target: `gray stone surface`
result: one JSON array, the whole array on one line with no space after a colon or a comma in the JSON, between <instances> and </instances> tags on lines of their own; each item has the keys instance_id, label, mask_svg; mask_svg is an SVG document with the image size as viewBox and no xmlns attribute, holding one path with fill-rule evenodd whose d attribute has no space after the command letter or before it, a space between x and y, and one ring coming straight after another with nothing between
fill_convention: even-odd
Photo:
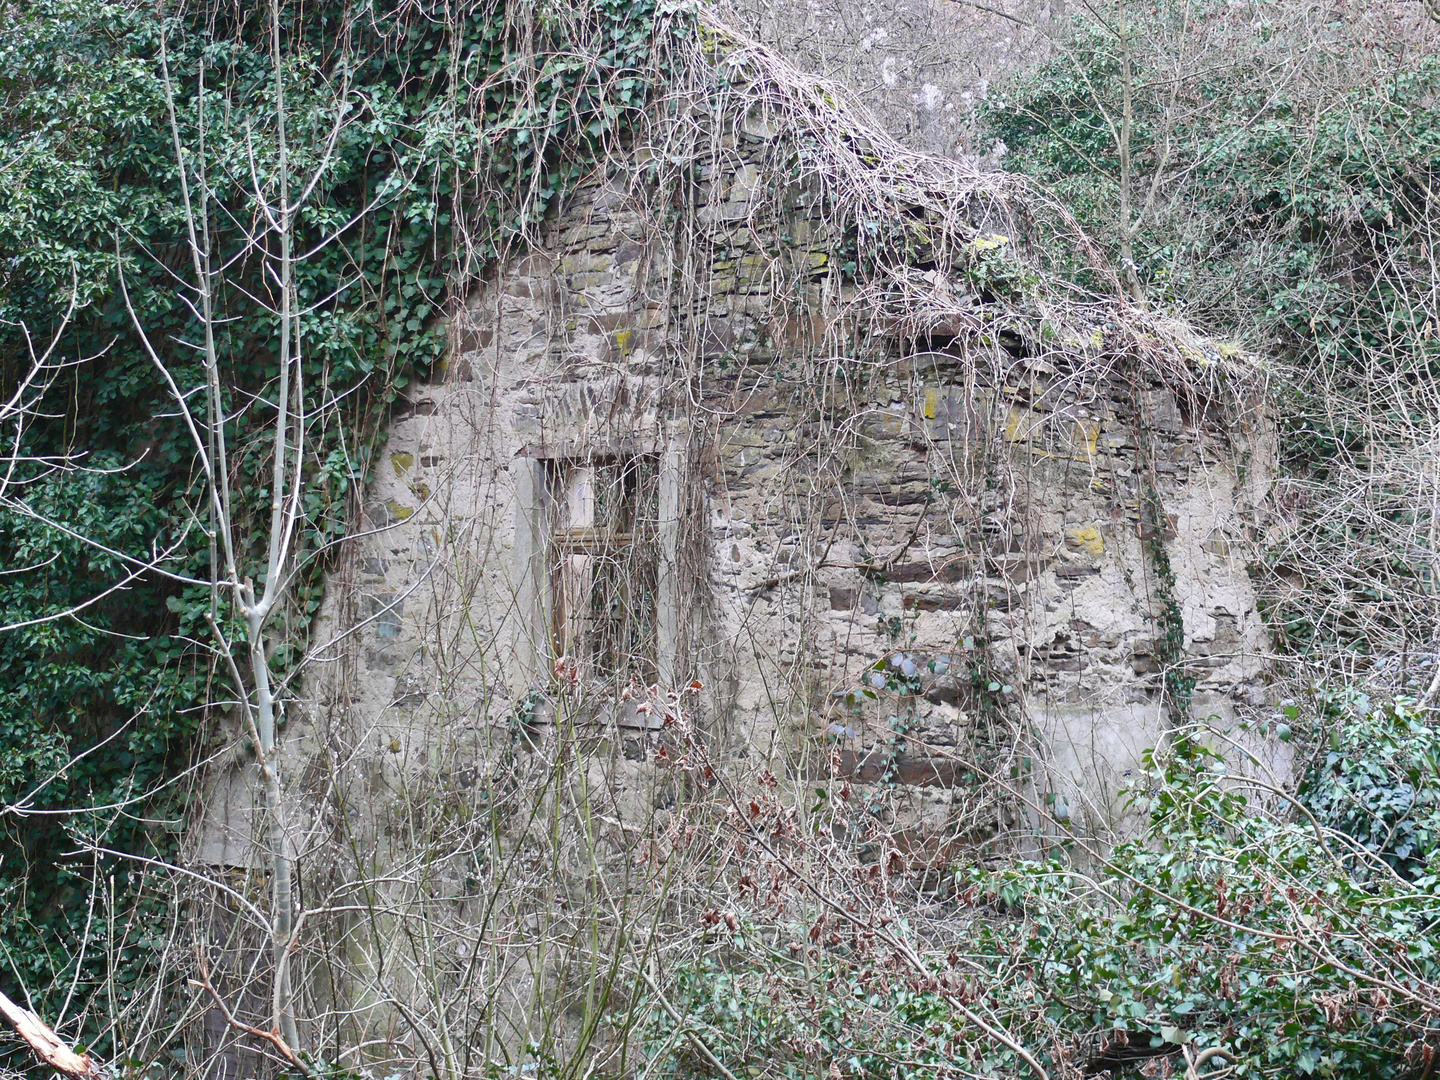
<instances>
[{"instance_id":1,"label":"gray stone surface","mask_svg":"<svg viewBox=\"0 0 1440 1080\"><path fill-rule=\"evenodd\" d=\"M1015 763L1025 798L1067 806L1073 826L1101 834L1124 818L1120 794L1168 723L1155 641L1164 599L1144 537L1163 543L1174 571L1187 670L1197 677L1194 715L1231 718L1262 699L1267 639L1247 572L1272 455L1266 426L1180 400L1155 376L1089 362L1098 345L1063 340L1042 355L1018 355L962 325L855 322L855 290L838 263L841 244L816 193L787 184L773 117L749 112L713 145L693 190L693 227L682 239L646 206L643 171L590 180L569 197L536 246L477 282L451 326L453 351L445 370L396 414L364 503L367 532L332 576L288 749L295 778L339 759L377 821L402 803L408 777L444 761L484 771L488 755L543 743L556 722L580 722L609 756L602 775L618 821L653 813L662 723L640 692L610 684L581 706L554 651L555 476L572 463L644 459L659 470L652 544L633 547L654 583L654 672L664 691L699 683L690 711L719 755L743 769L831 776L883 792L889 827L940 830L974 813L970 756ZM877 674L892 676L907 660L919 669L917 684L863 693ZM960 315L975 305L937 272L930 275ZM976 827L1027 829L1027 816L992 817ZM1166 520L1144 522L1141 508L1153 495Z\"/></svg>"},{"instance_id":2,"label":"gray stone surface","mask_svg":"<svg viewBox=\"0 0 1440 1080\"><path fill-rule=\"evenodd\" d=\"M554 656L547 651L543 462L608 455L647 455L661 462L657 664L664 683L703 682L702 721L729 753L757 755L777 770L839 750L868 761L890 738L889 714L904 713L907 775L959 775L944 759L973 743L977 724L1027 720L1043 763L1037 790L1057 791L1094 830L1119 819L1118 794L1167 723L1154 647L1159 588L1142 543L1141 505L1149 482L1168 513L1158 532L1173 564L1197 715L1230 716L1257 694L1267 643L1245 567L1265 478L1265 447L1204 417L1190 422L1164 385L1060 369L1052 360L1014 361L997 384L969 356L949 350L908 355L906 340L873 339L868 356L834 361L858 387L850 411L825 413L813 381L823 299L767 328L765 236L745 227L755 168L743 164L715 185L699 287L681 303L655 279L646 223L608 183L582 187L547 233L545 245L476 287L455 329L456 352L446 377L416 391L416 409L394 423L368 501L377 532L356 551L353 565L377 569L364 595L383 596L400 625L379 614L347 639L355 660L313 677L315 699L334 678L365 723L400 737L462 715L470 723L500 725L526 693L552 697ZM931 684L923 694L856 698L873 666L899 653L917 659ZM354 571L337 575L323 623L329 633L345 630L344 595L359 582ZM819 242L804 258L827 288L836 288ZM977 693L971 672L981 667L1003 690ZM948 813L935 805L913 808L921 818ZM1252 464L1243 481L1234 463L1244 453Z\"/></svg>"}]
</instances>

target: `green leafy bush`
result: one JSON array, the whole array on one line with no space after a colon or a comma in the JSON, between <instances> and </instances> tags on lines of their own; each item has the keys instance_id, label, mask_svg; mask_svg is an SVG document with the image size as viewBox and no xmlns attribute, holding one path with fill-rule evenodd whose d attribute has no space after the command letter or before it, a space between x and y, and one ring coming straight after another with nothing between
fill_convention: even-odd
<instances>
[{"instance_id":1,"label":"green leafy bush","mask_svg":"<svg viewBox=\"0 0 1440 1080\"><path fill-rule=\"evenodd\" d=\"M1299 789L1298 797L1322 825L1348 836L1403 877L1415 881L1432 872L1431 862L1440 850L1440 735L1429 712L1419 710L1403 699L1384 703L1372 709L1363 694L1323 697L1326 712L1342 720L1332 728L1322 761L1310 770ZM1358 876L1375 872L1366 860L1355 860L1354 871Z\"/></svg>"},{"instance_id":2,"label":"green leafy bush","mask_svg":"<svg viewBox=\"0 0 1440 1080\"><path fill-rule=\"evenodd\" d=\"M1349 799L1348 777L1394 777L1397 759L1429 755L1429 737L1416 735L1403 705L1345 715L1336 743L1355 755L1339 774L1332 759L1308 773L1304 788L1345 833L1337 832L1301 813L1272 814L1248 800L1218 754L1183 739L1155 756L1147 785L1134 795L1150 819L1143 834L1116 848L1093 878L1063 859L963 877L982 899L1022 913L1018 918L976 923L995 958L1023 955L1051 1021L1061 1029L1088 1035L1091 1047L1126 1046L1134 1064L1146 1053L1177 1053L1182 1045L1223 1047L1240 1076L1400 1077L1410 1075L1415 1041L1433 1038L1432 1006L1440 983L1440 881L1416 830L1403 877L1390 871L1357 873L1349 835L1383 846L1398 833L1395 800ZM1406 774L1413 787L1407 806L1433 799L1440 786L1430 765ZM1314 792L1343 793L1317 802Z\"/></svg>"},{"instance_id":3,"label":"green leafy bush","mask_svg":"<svg viewBox=\"0 0 1440 1080\"><path fill-rule=\"evenodd\" d=\"M953 1010L937 988L943 960L927 978L875 959L860 960L843 952L818 952L809 961L762 947L746 933L714 943L697 963L675 973L668 989L670 1010L656 1005L650 1012L644 1038L645 1055L656 1075L675 1077L716 1076L712 1061L685 1034L692 1031L709 1051L737 1076L835 1080L837 1076L902 1078L957 1075L956 1070L973 1066L1014 1071L1014 1057L999 1047L984 1045L964 1016Z\"/></svg>"},{"instance_id":4,"label":"green leafy bush","mask_svg":"<svg viewBox=\"0 0 1440 1080\"><path fill-rule=\"evenodd\" d=\"M73 856L77 838L126 854L164 855L185 812L175 779L216 724L216 710L237 692L209 645L207 510L190 436L131 321L138 320L177 384L189 390L205 380L192 342L200 333L176 286L191 274L175 139L211 185L211 263L224 269L215 294L232 485L240 516L242 572L260 578L267 537L259 527L267 502L279 319L260 302L271 286L252 240L280 177L275 81L267 7L42 0L0 7L0 391L7 400L29 370L32 352L56 337L68 363L22 428L0 515L0 618L15 629L0 634L0 829L0 932L7 954L0 982L18 978L45 1016L71 1018L98 986L128 987L149 958L145 930L160 913L136 910L136 862ZM601 0L567 17L494 3L372 5L328 2L281 5L281 55L291 178L315 179L295 232L306 418L299 576L283 613L289 643L271 661L284 677L319 605L327 555L353 522L385 416L409 380L432 371L447 347L448 292L546 211L647 99L654 43L652 0ZM119 926L134 930L113 952L80 944L97 932L97 902Z\"/></svg>"}]
</instances>

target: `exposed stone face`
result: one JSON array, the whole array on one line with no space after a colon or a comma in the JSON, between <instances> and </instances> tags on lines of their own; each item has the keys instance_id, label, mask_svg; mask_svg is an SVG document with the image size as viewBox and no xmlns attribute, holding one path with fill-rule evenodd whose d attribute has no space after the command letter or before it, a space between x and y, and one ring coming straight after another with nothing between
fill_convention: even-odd
<instances>
[{"instance_id":1,"label":"exposed stone face","mask_svg":"<svg viewBox=\"0 0 1440 1080\"><path fill-rule=\"evenodd\" d=\"M506 724L541 731L556 717L554 535L559 475L576 463L643 461L657 476L651 508L654 570L651 675L671 687L701 682L696 716L728 754L781 767L837 772L857 787L889 791L888 820L940 824L964 802L976 740L995 744L1030 724L1040 760L1021 785L1097 829L1116 820L1118 790L1165 726L1160 615L1165 598L1145 541L1161 544L1172 564L1196 715L1227 714L1256 696L1267 641L1244 564L1253 539L1250 513L1265 485L1265 444L1203 415L1188 416L1163 384L1129 372L1084 373L1055 356L980 365L947 335L870 337L856 354L815 359L847 291L819 212L805 192L790 193L788 217L760 222L768 133L763 120L747 116L701 181L686 284L667 278L651 224L617 185L596 181L575 193L539 247L476 286L456 325L449 368L396 418L365 504L370 529L335 578L320 634L342 637L308 684L317 722L344 725L379 797L429 751L439 728L485 752ZM585 714L624 750L613 786L642 791L664 734L633 700ZM313 752L315 727L296 731L296 754ZM795 291L777 302L776 264ZM1164 521L1146 521L1147 499L1163 507Z\"/></svg>"},{"instance_id":2,"label":"exposed stone face","mask_svg":"<svg viewBox=\"0 0 1440 1080\"><path fill-rule=\"evenodd\" d=\"M297 700L287 700L281 821L311 933L330 935L305 956L307 993L335 1002L358 1047L407 1029L452 976L516 1054L530 1043L548 981L581 954L553 950L572 937L591 966L597 883L639 914L615 913L617 930L714 909L713 881L750 837L728 827L750 791L782 803L775 827L840 841L817 857L904 865L917 892L936 896L978 841L1028 845L1036 831L1104 833L1125 821L1119 791L1173 718L1163 690L1168 667L1196 680L1192 713L1229 715L1257 695L1267 644L1246 569L1270 459L1265 430L1173 393L1146 358L1203 360L1133 311L1116 327L1096 302L1068 322L1029 294L1025 267L984 264L1009 242L1001 190L985 207L948 162L912 183L901 148L876 146L811 83L729 64L726 87L750 87L754 104L728 113L707 99L665 188L642 139L621 179L593 179L571 195L535 243L476 283L452 322L448 364L394 414L362 504L362 526L332 574ZM197 858L210 865L256 866L256 770L238 764L212 788ZM798 161L847 159L855 175L794 180ZM968 295L1009 274L1020 297ZM888 233L875 219L884 205L900 223Z\"/></svg>"}]
</instances>

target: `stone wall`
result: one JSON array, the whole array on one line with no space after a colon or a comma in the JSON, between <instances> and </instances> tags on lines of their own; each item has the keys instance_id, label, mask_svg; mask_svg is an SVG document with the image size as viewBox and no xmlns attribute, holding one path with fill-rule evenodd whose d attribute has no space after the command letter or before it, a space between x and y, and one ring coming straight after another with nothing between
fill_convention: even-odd
<instances>
[{"instance_id":1,"label":"stone wall","mask_svg":"<svg viewBox=\"0 0 1440 1080\"><path fill-rule=\"evenodd\" d=\"M816 197L793 190L775 212L773 132L763 119L746 115L698 172L693 229L678 246L625 180L595 180L576 191L537 247L476 285L455 327L450 365L396 416L364 507L368 532L332 580L304 715L289 735L297 767L337 738L378 806L439 753L482 760L521 729L531 747L561 718L591 724L614 762L604 776L618 818L648 811L663 733L644 696L611 684L605 704L577 711L554 671L547 530L557 462L643 458L655 468L653 668L663 690L701 683L691 711L719 754L749 767L838 777L859 818L912 832L982 834L1034 825L1035 816L976 804L972 762L1010 763L1021 796L1097 833L1119 820L1118 792L1167 723L1156 625L1167 598L1145 541L1160 543L1172 564L1197 717L1258 703L1267 641L1246 569L1269 454L1261 434L1177 399L1156 377L1070 362L1084 342L1042 356L932 326L921 336L870 328L848 352L836 345L848 289Z\"/></svg>"},{"instance_id":2,"label":"stone wall","mask_svg":"<svg viewBox=\"0 0 1440 1080\"><path fill-rule=\"evenodd\" d=\"M1247 572L1272 454L1265 425L1216 392L1220 351L1150 314L1046 285L1021 256L1005 179L908 153L840 110L823 85L762 58L733 62L708 33L688 91L603 174L581 183L529 244L474 283L452 320L448 362L394 411L364 496L359 526L342 550L284 715L280 818L303 918L292 962L306 1046L391 1047L434 1028L489 1062L517 1062L541 1036L580 1048L619 992L609 949L654 972L654 945L761 893L752 833L732 828L736 813L771 823L785 842L808 845L806 873L868 876L927 910L960 863L985 850L1034 851L1051 834L1109 839L1126 828L1123 792L1167 726L1215 715L1223 728L1261 700L1267 641ZM238 730L213 767L196 861L236 883L208 916L228 958L214 969L228 986L244 987L265 964L235 905L267 886L257 769Z\"/></svg>"}]
</instances>

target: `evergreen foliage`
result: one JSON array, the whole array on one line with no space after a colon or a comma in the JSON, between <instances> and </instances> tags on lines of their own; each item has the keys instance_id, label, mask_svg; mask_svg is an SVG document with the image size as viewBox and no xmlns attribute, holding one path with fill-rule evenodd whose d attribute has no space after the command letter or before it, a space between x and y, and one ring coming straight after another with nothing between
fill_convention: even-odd
<instances>
[{"instance_id":1,"label":"evergreen foliage","mask_svg":"<svg viewBox=\"0 0 1440 1080\"><path fill-rule=\"evenodd\" d=\"M202 386L194 319L177 297L189 266L176 140L192 169L199 154L212 190L213 264L225 267L218 293L227 435L237 466L229 480L247 519L266 507L278 321L263 303L269 289L253 239L281 168L268 8L196 4L160 13L152 6L82 0L4 4L0 115L0 388L8 400L52 336L68 363L16 434L22 458L4 479L0 637L0 804L8 807L0 866L0 928L8 975L28 988L42 1013L57 1018L73 980L85 991L112 976L129 987L144 967L161 912L145 911L114 957L92 949L81 972L65 942L80 940L99 891L123 910L142 868L129 858L73 858L77 834L100 847L141 855L165 855L185 813L188 783L177 783L236 690L209 645L211 551L194 447L133 324L138 321L182 388ZM607 45L599 56L579 55L575 16L539 7L351 4L339 1L284 6L282 58L290 178L316 178L297 227L306 408L302 573L284 615L293 647L271 657L276 677L289 675L319 601L326 554L351 527L384 416L408 382L443 360L450 275L473 275L580 174L647 96L654 9L650 0L604 0L582 14ZM264 567L262 529L246 565ZM172 134L166 94L173 99L178 132Z\"/></svg>"}]
</instances>

